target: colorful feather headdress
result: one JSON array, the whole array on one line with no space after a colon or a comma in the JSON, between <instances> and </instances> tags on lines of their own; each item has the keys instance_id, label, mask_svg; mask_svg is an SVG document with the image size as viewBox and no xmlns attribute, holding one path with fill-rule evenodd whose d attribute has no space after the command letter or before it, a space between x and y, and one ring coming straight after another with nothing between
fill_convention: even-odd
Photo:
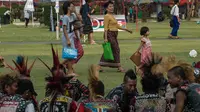
<instances>
[{"instance_id":1,"label":"colorful feather headdress","mask_svg":"<svg viewBox=\"0 0 200 112\"><path fill-rule=\"evenodd\" d=\"M48 68L51 73L51 76L49 76L45 78L48 83L47 86L47 88L56 89L59 91L63 91L63 87L62 86L68 82L71 78L74 78L72 77L66 77L66 72L64 66L61 64L60 63L58 53L58 51L55 52L55 51L52 44L51 43L51 47L53 58L53 67L51 68L42 60L39 58L38 59Z\"/></svg>"},{"instance_id":2,"label":"colorful feather headdress","mask_svg":"<svg viewBox=\"0 0 200 112\"><path fill-rule=\"evenodd\" d=\"M182 60L177 60L175 56L170 56L164 59L166 60L163 60L163 64L165 65L166 72L172 68L176 66L181 66L184 70L186 77L186 78L190 83L195 82L194 69L191 64L188 63Z\"/></svg>"},{"instance_id":3,"label":"colorful feather headdress","mask_svg":"<svg viewBox=\"0 0 200 112\"><path fill-rule=\"evenodd\" d=\"M17 57L16 61L12 60L16 67L17 68L11 67L11 66L7 64L7 65L11 70L19 72L22 77L26 77L30 78L30 73L36 60L37 59L34 60L32 64L31 64L29 68L28 67L28 57L27 57L25 62L25 57L20 55L18 56Z\"/></svg>"}]
</instances>

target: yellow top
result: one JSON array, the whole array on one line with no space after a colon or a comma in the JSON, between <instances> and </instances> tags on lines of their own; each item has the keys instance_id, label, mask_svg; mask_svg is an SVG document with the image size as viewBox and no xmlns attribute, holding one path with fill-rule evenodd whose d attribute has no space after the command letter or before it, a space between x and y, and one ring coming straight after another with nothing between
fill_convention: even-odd
<instances>
[{"instance_id":1,"label":"yellow top","mask_svg":"<svg viewBox=\"0 0 200 112\"><path fill-rule=\"evenodd\" d=\"M104 31L110 30L111 31L119 31L117 30L122 28L118 23L116 19L115 19L113 15L109 14L106 14L104 17Z\"/></svg>"}]
</instances>

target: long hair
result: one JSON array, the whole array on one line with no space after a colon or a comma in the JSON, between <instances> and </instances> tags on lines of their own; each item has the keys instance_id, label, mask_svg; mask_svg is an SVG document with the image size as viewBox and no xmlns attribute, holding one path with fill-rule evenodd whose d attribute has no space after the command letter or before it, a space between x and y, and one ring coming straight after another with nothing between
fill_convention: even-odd
<instances>
[{"instance_id":1,"label":"long hair","mask_svg":"<svg viewBox=\"0 0 200 112\"><path fill-rule=\"evenodd\" d=\"M103 85L102 81L99 80L99 66L97 65L91 65L89 69L89 76L88 80L89 84L88 83L90 94L90 100L96 101L94 100L96 100L95 96L96 98L96 95L103 95L104 93L104 83Z\"/></svg>"},{"instance_id":2,"label":"long hair","mask_svg":"<svg viewBox=\"0 0 200 112\"><path fill-rule=\"evenodd\" d=\"M65 1L63 5L63 11L65 15L67 14L69 10L68 9L72 3L69 1Z\"/></svg>"}]
</instances>

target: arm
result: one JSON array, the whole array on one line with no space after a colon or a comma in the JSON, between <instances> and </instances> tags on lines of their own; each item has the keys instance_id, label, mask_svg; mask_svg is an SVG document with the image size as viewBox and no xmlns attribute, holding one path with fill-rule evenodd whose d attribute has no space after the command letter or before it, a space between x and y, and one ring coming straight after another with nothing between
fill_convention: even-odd
<instances>
[{"instance_id":1,"label":"arm","mask_svg":"<svg viewBox=\"0 0 200 112\"><path fill-rule=\"evenodd\" d=\"M90 13L93 14L97 6L96 4L95 6L91 11Z\"/></svg>"},{"instance_id":2,"label":"arm","mask_svg":"<svg viewBox=\"0 0 200 112\"><path fill-rule=\"evenodd\" d=\"M142 47L145 43L146 42L141 41L140 45L137 50L138 53Z\"/></svg>"},{"instance_id":3,"label":"arm","mask_svg":"<svg viewBox=\"0 0 200 112\"><path fill-rule=\"evenodd\" d=\"M118 23L117 27L118 29L126 31L130 33L132 33L132 31L126 28L122 28Z\"/></svg>"},{"instance_id":4,"label":"arm","mask_svg":"<svg viewBox=\"0 0 200 112\"><path fill-rule=\"evenodd\" d=\"M67 40L67 44L70 46L71 45L70 40L68 36L67 30L67 26L65 25L63 25L63 30L66 40Z\"/></svg>"},{"instance_id":5,"label":"arm","mask_svg":"<svg viewBox=\"0 0 200 112\"><path fill-rule=\"evenodd\" d=\"M182 112L184 108L184 104L186 99L186 96L184 92L183 91L179 91L178 93L177 91L176 98L176 106L174 112Z\"/></svg>"},{"instance_id":6,"label":"arm","mask_svg":"<svg viewBox=\"0 0 200 112\"><path fill-rule=\"evenodd\" d=\"M109 16L107 15L105 15L104 20L104 41L107 42L108 41L107 38L107 33L109 25Z\"/></svg>"},{"instance_id":7,"label":"arm","mask_svg":"<svg viewBox=\"0 0 200 112\"><path fill-rule=\"evenodd\" d=\"M69 21L67 17L65 15L63 18L63 32L65 37L67 41L67 43L70 47L71 42L70 44L70 40L68 36L67 27L69 25Z\"/></svg>"}]
</instances>

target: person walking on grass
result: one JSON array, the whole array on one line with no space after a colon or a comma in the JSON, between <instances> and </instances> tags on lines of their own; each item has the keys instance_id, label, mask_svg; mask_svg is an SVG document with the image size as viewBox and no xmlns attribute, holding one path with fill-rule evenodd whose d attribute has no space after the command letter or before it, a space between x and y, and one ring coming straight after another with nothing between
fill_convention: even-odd
<instances>
[{"instance_id":1,"label":"person walking on grass","mask_svg":"<svg viewBox=\"0 0 200 112\"><path fill-rule=\"evenodd\" d=\"M178 32L180 24L179 11L179 6L178 8L179 2L179 0L174 0L174 6L172 8L170 13L172 16L173 25L172 30L169 36L169 38L175 39L179 39L178 34Z\"/></svg>"},{"instance_id":2,"label":"person walking on grass","mask_svg":"<svg viewBox=\"0 0 200 112\"><path fill-rule=\"evenodd\" d=\"M106 67L118 68L118 72L125 72L125 71L122 67L120 63L120 50L117 38L118 36L118 29L126 31L130 33L132 33L132 31L128 29L124 28L121 27L117 22L117 21L113 15L114 9L113 3L112 1L108 1L104 6L106 9L107 14L104 17L104 42L110 42L112 50L112 52L114 57L114 61L106 60L105 61L103 54L99 63L99 65L102 67ZM99 71L103 71L103 70L101 67L101 70Z\"/></svg>"},{"instance_id":3,"label":"person walking on grass","mask_svg":"<svg viewBox=\"0 0 200 112\"><path fill-rule=\"evenodd\" d=\"M147 27L142 27L140 31L140 35L142 36L141 39L141 43L138 49L137 48L137 53L138 51L141 55L141 63L139 67L140 69L143 65L143 64L147 62L148 60L148 58L149 60L152 52L151 43L151 42L148 36L149 36L150 32L149 33L149 28Z\"/></svg>"}]
</instances>

